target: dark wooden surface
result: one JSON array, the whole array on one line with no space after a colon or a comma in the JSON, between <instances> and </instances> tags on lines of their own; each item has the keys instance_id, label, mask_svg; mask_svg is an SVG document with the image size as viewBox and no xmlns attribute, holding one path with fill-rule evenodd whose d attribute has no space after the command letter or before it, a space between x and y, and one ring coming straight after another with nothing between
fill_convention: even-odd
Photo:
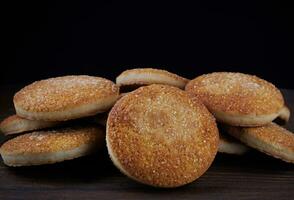
<instances>
[{"instance_id":1,"label":"dark wooden surface","mask_svg":"<svg viewBox=\"0 0 294 200\"><path fill-rule=\"evenodd\" d=\"M174 189L158 189L142 185L131 180L120 173L112 164L108 157L105 149L104 152L91 156L57 164L37 167L11 168L6 167L0 159L0 200L9 199L274 199L278 200L294 198L294 165L277 160L253 150L245 156L234 156L219 154L210 169L200 178L196 181L186 186ZM17 86L0 86L0 120L14 112L12 105L12 95L21 87ZM292 111L294 111L294 91L287 90L283 90L286 100ZM287 127L294 132L294 119L292 117ZM3 142L4 137L0 135L0 141Z\"/></svg>"}]
</instances>

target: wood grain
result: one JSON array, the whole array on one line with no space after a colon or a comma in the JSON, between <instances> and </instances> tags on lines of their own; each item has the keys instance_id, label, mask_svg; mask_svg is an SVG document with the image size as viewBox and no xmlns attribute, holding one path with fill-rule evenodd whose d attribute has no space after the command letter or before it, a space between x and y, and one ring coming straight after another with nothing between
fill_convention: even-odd
<instances>
[{"instance_id":1,"label":"wood grain","mask_svg":"<svg viewBox=\"0 0 294 200\"><path fill-rule=\"evenodd\" d=\"M106 149L98 154L86 157L53 165L35 167L13 168L8 168L0 161L0 200L11 199L171 199L261 199L292 199L294 194L294 166L263 154L253 150L245 156L234 156L222 154L218 154L216 159L211 167L205 175L193 183L186 186L174 189L158 189L142 185L131 180L120 173L112 164L108 157ZM12 98L14 92L18 90L21 86L0 86L0 120L13 113ZM291 110L294 111L294 91L287 90L283 90L287 102ZM286 127L294 132L294 120L292 116ZM0 141L4 142L4 137L0 135Z\"/></svg>"}]
</instances>

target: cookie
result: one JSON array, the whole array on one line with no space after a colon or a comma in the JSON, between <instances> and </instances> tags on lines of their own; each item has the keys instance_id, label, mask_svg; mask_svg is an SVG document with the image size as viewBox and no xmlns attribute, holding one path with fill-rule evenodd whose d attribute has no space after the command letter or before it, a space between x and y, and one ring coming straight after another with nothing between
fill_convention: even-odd
<instances>
[{"instance_id":1,"label":"cookie","mask_svg":"<svg viewBox=\"0 0 294 200\"><path fill-rule=\"evenodd\" d=\"M225 123L234 126L261 126L269 123L279 116L284 106L284 100L280 91L272 84L255 76L240 73L224 72L217 72L200 76L192 80L187 84L185 89L191 96L199 98L213 114L219 122Z\"/></svg>"},{"instance_id":2,"label":"cookie","mask_svg":"<svg viewBox=\"0 0 294 200\"><path fill-rule=\"evenodd\" d=\"M117 100L119 93L119 88L112 82L104 78L87 76L83 75L79 75L77 76L67 76L47 79L35 82L25 87L15 94L13 101L17 115L24 118L32 120L53 121L65 121L90 116L109 110Z\"/></svg>"},{"instance_id":3,"label":"cookie","mask_svg":"<svg viewBox=\"0 0 294 200\"><path fill-rule=\"evenodd\" d=\"M163 84L177 87L183 89L188 81L188 79L182 77L168 71L164 70L149 68L136 68L138 69L133 69L127 70L121 73L116 79L116 84L122 87L132 88L132 89L136 88L140 86L154 84Z\"/></svg>"},{"instance_id":4,"label":"cookie","mask_svg":"<svg viewBox=\"0 0 294 200\"><path fill-rule=\"evenodd\" d=\"M20 117L16 115L12 115L4 119L0 124L0 129L3 134L6 135L21 133L34 130L38 130L46 128L48 128L57 126L62 122L44 121L28 120Z\"/></svg>"},{"instance_id":5,"label":"cookie","mask_svg":"<svg viewBox=\"0 0 294 200\"><path fill-rule=\"evenodd\" d=\"M178 187L189 183L200 177L210 166L217 152L219 140L218 131L214 117L209 112L201 102L192 100L186 92L174 87L165 85L153 84L155 85L145 86L138 89L121 98L114 106L111 110L108 117L106 129L106 141L109 154L111 159L116 167L124 174L133 179L145 184L157 187Z\"/></svg>"},{"instance_id":6,"label":"cookie","mask_svg":"<svg viewBox=\"0 0 294 200\"><path fill-rule=\"evenodd\" d=\"M100 128L93 126L84 127L66 128L47 131L38 131L18 136L4 143L0 149L0 153L6 165L15 167L20 166L42 165L55 163L76 158L87 155L95 151L104 146L105 142L105 133Z\"/></svg>"},{"instance_id":7,"label":"cookie","mask_svg":"<svg viewBox=\"0 0 294 200\"><path fill-rule=\"evenodd\" d=\"M256 149L269 155L273 157L278 158L287 162L294 163L294 134L282 127L274 123L269 124L264 126L258 127L235 127L226 125L224 128L228 133L237 139L251 147Z\"/></svg>"}]
</instances>

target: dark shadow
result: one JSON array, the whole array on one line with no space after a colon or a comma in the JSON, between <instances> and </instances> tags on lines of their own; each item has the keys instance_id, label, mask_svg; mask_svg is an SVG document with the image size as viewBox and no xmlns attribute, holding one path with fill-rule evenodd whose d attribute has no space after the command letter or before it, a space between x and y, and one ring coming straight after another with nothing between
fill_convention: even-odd
<instances>
[{"instance_id":1,"label":"dark shadow","mask_svg":"<svg viewBox=\"0 0 294 200\"><path fill-rule=\"evenodd\" d=\"M233 155L222 153L218 153L211 168L214 169L218 168L219 169L227 169L231 171L232 172L244 172L244 171L252 173L256 172L258 173L262 172L263 173L267 173L267 172L271 173L274 171L277 173L281 171L285 171L293 169L293 168L292 164L283 161L272 157L262 153L253 149L252 150L244 155Z\"/></svg>"}]
</instances>

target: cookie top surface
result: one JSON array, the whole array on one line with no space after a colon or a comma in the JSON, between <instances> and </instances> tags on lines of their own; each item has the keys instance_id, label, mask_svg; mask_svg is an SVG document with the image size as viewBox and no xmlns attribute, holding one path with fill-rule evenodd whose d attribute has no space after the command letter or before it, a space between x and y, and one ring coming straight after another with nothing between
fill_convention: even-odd
<instances>
[{"instance_id":1,"label":"cookie top surface","mask_svg":"<svg viewBox=\"0 0 294 200\"><path fill-rule=\"evenodd\" d=\"M83 127L67 128L46 131L38 131L18 136L6 142L2 145L0 149L1 153L9 154L11 155L18 154L32 154L47 153L51 153L69 150L80 146L84 144L98 143L104 140L104 132L100 128L92 126Z\"/></svg>"},{"instance_id":2,"label":"cookie top surface","mask_svg":"<svg viewBox=\"0 0 294 200\"><path fill-rule=\"evenodd\" d=\"M113 96L118 96L119 92L119 88L115 84L109 80L102 78L83 75L78 75L74 76L66 76L54 78L50 78L45 80L37 81L25 87L15 94L13 101L14 101L15 106L21 107L24 110L34 112L47 112L62 111L66 109L74 108L83 105L95 103Z\"/></svg>"},{"instance_id":3,"label":"cookie top surface","mask_svg":"<svg viewBox=\"0 0 294 200\"><path fill-rule=\"evenodd\" d=\"M246 74L229 72L217 72L209 74L202 75L190 81L186 86L186 91L192 95L197 97L212 111L217 111L241 114L269 114L278 112L283 107L284 103L283 97L280 91L272 84L255 76Z\"/></svg>"},{"instance_id":4,"label":"cookie top surface","mask_svg":"<svg viewBox=\"0 0 294 200\"><path fill-rule=\"evenodd\" d=\"M182 77L176 74L169 72L165 70L150 68L135 68L137 69L133 69L127 70L121 73L116 79L116 83L121 86L124 85L141 85L160 84L164 84L171 85L177 87L184 88L184 87L188 81L188 79Z\"/></svg>"},{"instance_id":5,"label":"cookie top surface","mask_svg":"<svg viewBox=\"0 0 294 200\"><path fill-rule=\"evenodd\" d=\"M204 105L198 101L192 101L186 92L174 87L162 85L150 85L138 89L121 98L114 106L109 115L107 123L107 145L112 159L117 166L130 177L146 184L162 187L174 187L186 184L193 181L200 176L207 170L214 158L218 147L218 132L214 118L208 111Z\"/></svg>"}]
</instances>

